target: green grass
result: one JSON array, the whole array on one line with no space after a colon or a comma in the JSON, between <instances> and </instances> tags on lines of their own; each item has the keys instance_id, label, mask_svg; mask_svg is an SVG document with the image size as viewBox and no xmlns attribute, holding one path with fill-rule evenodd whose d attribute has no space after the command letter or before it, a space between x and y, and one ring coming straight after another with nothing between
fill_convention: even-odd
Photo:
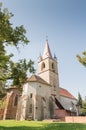
<instances>
[{"instance_id":1,"label":"green grass","mask_svg":"<svg viewBox=\"0 0 86 130\"><path fill-rule=\"evenodd\" d=\"M4 121L0 121L0 130L86 130L86 124L71 123L56 123L44 122L38 121L40 122L36 121L18 121L10 120L6 120Z\"/></svg>"}]
</instances>

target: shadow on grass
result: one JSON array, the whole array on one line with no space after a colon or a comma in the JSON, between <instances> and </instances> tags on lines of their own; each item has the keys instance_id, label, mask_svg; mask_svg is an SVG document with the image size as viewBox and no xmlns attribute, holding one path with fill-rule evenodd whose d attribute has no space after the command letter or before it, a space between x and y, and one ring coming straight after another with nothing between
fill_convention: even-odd
<instances>
[{"instance_id":1,"label":"shadow on grass","mask_svg":"<svg viewBox=\"0 0 86 130\"><path fill-rule=\"evenodd\" d=\"M46 124L42 126L36 126L38 127L32 126L18 126L10 127L0 126L0 130L86 130L86 124L70 123L50 123L52 124L48 123L50 124Z\"/></svg>"},{"instance_id":2,"label":"shadow on grass","mask_svg":"<svg viewBox=\"0 0 86 130\"><path fill-rule=\"evenodd\" d=\"M86 130L86 124L74 123L53 123L55 124L50 124L45 127L47 128L43 130L45 130L49 129L50 130Z\"/></svg>"},{"instance_id":3,"label":"shadow on grass","mask_svg":"<svg viewBox=\"0 0 86 130\"><path fill-rule=\"evenodd\" d=\"M45 130L40 128L41 127L33 127L25 126L21 126L15 127L17 126L12 127L8 127L0 126L0 130Z\"/></svg>"}]
</instances>

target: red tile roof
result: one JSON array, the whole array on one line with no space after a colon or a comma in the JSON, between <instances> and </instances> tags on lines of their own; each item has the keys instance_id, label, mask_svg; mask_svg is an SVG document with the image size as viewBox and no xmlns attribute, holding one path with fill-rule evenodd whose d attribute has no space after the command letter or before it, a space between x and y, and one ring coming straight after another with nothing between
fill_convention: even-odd
<instances>
[{"instance_id":1,"label":"red tile roof","mask_svg":"<svg viewBox=\"0 0 86 130\"><path fill-rule=\"evenodd\" d=\"M76 99L68 90L61 88L59 90L61 96L68 97L69 98Z\"/></svg>"}]
</instances>

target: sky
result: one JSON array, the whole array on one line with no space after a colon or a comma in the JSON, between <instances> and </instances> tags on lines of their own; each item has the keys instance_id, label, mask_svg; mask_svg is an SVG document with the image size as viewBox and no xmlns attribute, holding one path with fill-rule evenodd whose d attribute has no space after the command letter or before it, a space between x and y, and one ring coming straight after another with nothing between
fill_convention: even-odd
<instances>
[{"instance_id":1,"label":"sky","mask_svg":"<svg viewBox=\"0 0 86 130\"><path fill-rule=\"evenodd\" d=\"M8 53L14 53L14 57L13 59L14 61L18 61L19 59L26 58L28 62L30 58L31 59L35 62L35 69L37 69L38 62L37 62L39 54L43 54L43 52L46 40L46 37L48 37L48 41L52 54L52 55L56 54L58 61L58 65L59 81L60 87L64 88L71 92L77 99L79 91L83 98L86 96L86 68L77 61L76 55L78 54L82 55L82 52L86 50L86 0L0 0L3 4L4 9L5 8L9 8L7 9L15 15L11 18L11 22L15 28L15 26L25 25L24 26L27 32L26 35L30 41L30 43L26 46L21 46L20 44L20 50L18 51L13 47L8 47L7 49Z\"/></svg>"}]
</instances>

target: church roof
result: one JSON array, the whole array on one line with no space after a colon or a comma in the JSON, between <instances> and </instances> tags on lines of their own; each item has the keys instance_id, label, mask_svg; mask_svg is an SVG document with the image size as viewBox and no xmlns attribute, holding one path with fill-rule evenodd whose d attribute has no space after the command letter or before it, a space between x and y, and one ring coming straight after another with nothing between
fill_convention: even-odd
<instances>
[{"instance_id":1,"label":"church roof","mask_svg":"<svg viewBox=\"0 0 86 130\"><path fill-rule=\"evenodd\" d=\"M65 89L64 88L60 88L59 90L60 94L60 97L62 98L58 99L55 97L55 101L57 105L60 109L64 109L69 111L76 112L76 107L77 99L69 92ZM64 97L66 97L70 100L68 100ZM75 101L76 99L76 103ZM70 110L71 109L73 110Z\"/></svg>"},{"instance_id":2,"label":"church roof","mask_svg":"<svg viewBox=\"0 0 86 130\"><path fill-rule=\"evenodd\" d=\"M37 82L51 86L51 85L44 80L40 77L36 75L32 75L30 78L29 77L27 81L30 82Z\"/></svg>"},{"instance_id":3,"label":"church roof","mask_svg":"<svg viewBox=\"0 0 86 130\"><path fill-rule=\"evenodd\" d=\"M77 99L67 90L62 88L59 89L60 93L60 96L62 96L73 99Z\"/></svg>"},{"instance_id":4,"label":"church roof","mask_svg":"<svg viewBox=\"0 0 86 130\"><path fill-rule=\"evenodd\" d=\"M46 40L46 42L43 55L43 59L48 58L46 57L52 58L52 55L49 47L48 40Z\"/></svg>"},{"instance_id":5,"label":"church roof","mask_svg":"<svg viewBox=\"0 0 86 130\"><path fill-rule=\"evenodd\" d=\"M55 96L55 102L57 106L61 109L64 109L69 111L76 112L76 105L77 101L76 104L74 101L70 100L66 100L65 97L62 101L62 99L57 99Z\"/></svg>"}]
</instances>

